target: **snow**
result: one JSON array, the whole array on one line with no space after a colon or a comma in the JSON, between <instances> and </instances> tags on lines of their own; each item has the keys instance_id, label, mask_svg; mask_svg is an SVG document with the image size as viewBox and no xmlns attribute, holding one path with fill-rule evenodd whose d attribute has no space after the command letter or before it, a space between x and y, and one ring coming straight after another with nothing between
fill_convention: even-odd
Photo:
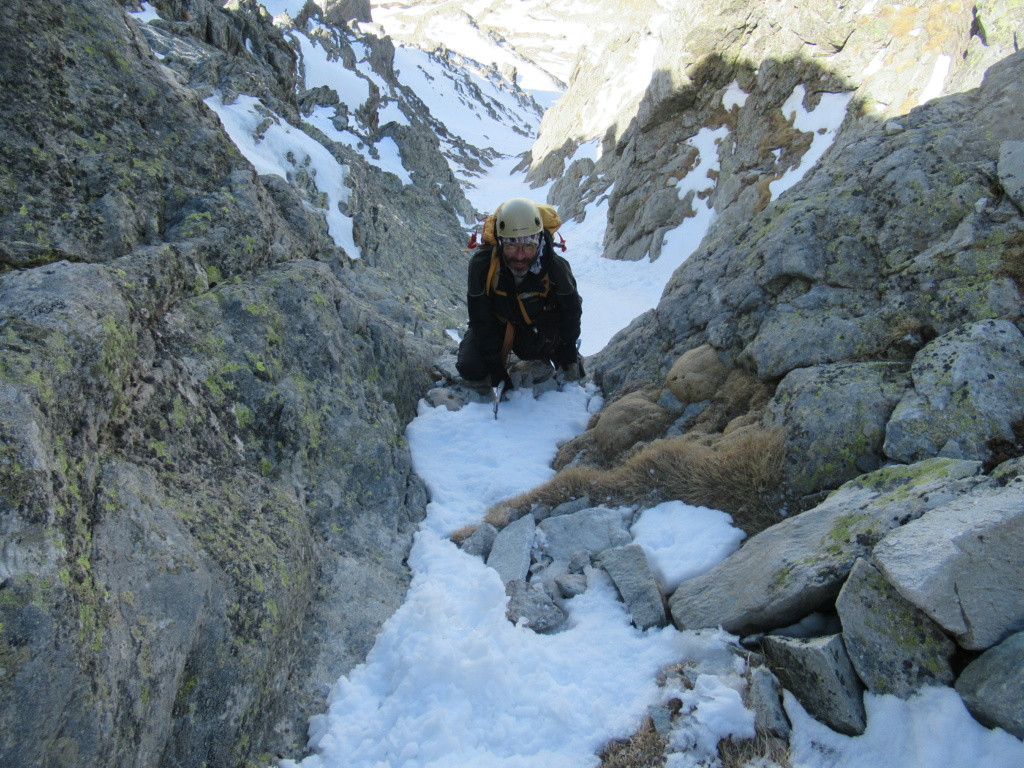
<instances>
[{"instance_id":1,"label":"snow","mask_svg":"<svg viewBox=\"0 0 1024 768\"><path fill-rule=\"evenodd\" d=\"M354 111L369 98L370 90L368 81L336 61L331 61L325 48L305 35L296 34L292 36L299 44L301 51L301 60L305 73L305 87L309 89L324 86L331 88L337 93L343 103L348 105L350 111Z\"/></svg>"},{"instance_id":2,"label":"snow","mask_svg":"<svg viewBox=\"0 0 1024 768\"><path fill-rule=\"evenodd\" d=\"M893 696L865 695L865 704L868 720L868 731L860 737L846 737L832 731L809 716L791 694L785 693L785 710L793 722L792 768L905 768L909 766L924 768L1018 768L1024 764L1024 744L1004 731L985 728L970 716L958 694L951 687L927 687L917 696L905 702Z\"/></svg>"},{"instance_id":3,"label":"snow","mask_svg":"<svg viewBox=\"0 0 1024 768\"><path fill-rule=\"evenodd\" d=\"M812 145L804 154L797 165L786 172L783 177L769 184L772 201L801 180L806 173L818 162L833 142L840 126L845 118L848 106L853 96L853 92L841 93L825 93L821 95L819 105L810 112L802 106L806 91L803 85L798 85L782 108L783 113L797 131L813 132Z\"/></svg>"},{"instance_id":4,"label":"snow","mask_svg":"<svg viewBox=\"0 0 1024 768\"><path fill-rule=\"evenodd\" d=\"M930 80L920 96L918 104L922 105L937 97L941 94L952 63L952 58L948 55L943 54L937 57Z\"/></svg>"},{"instance_id":5,"label":"snow","mask_svg":"<svg viewBox=\"0 0 1024 768\"><path fill-rule=\"evenodd\" d=\"M513 391L495 421L489 404L470 404L456 412L422 403L407 433L414 469L430 489L431 500L409 556L412 582L405 602L384 625L365 662L335 683L322 714L310 721L310 755L280 765L318 768L597 767L597 753L609 740L633 734L650 707L678 697L684 712L670 736L669 768L716 766L716 745L720 738L753 736L753 715L742 706L744 661L730 651L738 639L720 631L681 632L671 627L641 631L633 627L612 585L600 570L589 570L590 589L565 603L570 617L564 630L544 636L506 620L504 590L497 573L447 540L454 530L480 521L490 505L548 480L557 446L581 432L603 401L595 387L571 385L554 392ZM836 734L808 716L789 693L785 705L793 723L792 768L1010 767L1024 765L1024 744L1001 731L983 728L970 716L952 688L931 688L909 701L867 695L868 732L853 738ZM676 185L681 200L689 196L695 215L665 235L659 258L627 262L601 259L611 187L561 230L584 301L583 353L597 353L621 328L656 305L672 273L692 254L714 221L714 211L701 196L712 190L721 142L730 140L726 127L702 130L690 140L698 162ZM484 174L471 176L453 162L476 210L489 211L513 195L546 201L548 187L532 188L513 169L535 136L540 119L479 73L470 73L504 121L483 120L480 105L461 90L459 80L423 51L398 48L395 65L432 113L453 135L500 153ZM357 258L350 219L339 212L346 195L345 167L318 143L245 95L226 105L216 94L205 101L220 117L230 137L258 171L287 177L303 167L328 199L327 222L335 241ZM669 501L641 511L631 530L665 591L711 568L739 546L743 536L724 512ZM803 109L804 88L798 87L782 110L797 130L814 133L812 145L802 161L772 186L773 199L798 182L831 145L849 103L849 94L824 94L814 111ZM328 60L321 47L296 32L306 65L307 84L329 84L353 107L366 99L366 81ZM411 183L392 139L377 141L374 154L361 136L333 128L333 110L318 108L307 120L329 137L363 153L367 160ZM664 688L654 682L667 666L686 662L697 671L692 688L670 675ZM305 0L264 0L272 15L296 14ZM722 97L725 109L743 109L746 97L735 82ZM598 142L580 145L575 156L597 158ZM826 620L814 617L797 631L816 631ZM392 100L387 119L407 120ZM641 48L637 59L653 60L654 50ZM361 62L360 74L382 85ZM933 82L945 80L939 60Z\"/></svg>"},{"instance_id":6,"label":"snow","mask_svg":"<svg viewBox=\"0 0 1024 768\"><path fill-rule=\"evenodd\" d=\"M156 10L147 2L141 2L141 11L131 13L136 19L147 24L151 21L159 19L160 17Z\"/></svg>"},{"instance_id":7,"label":"snow","mask_svg":"<svg viewBox=\"0 0 1024 768\"><path fill-rule=\"evenodd\" d=\"M290 125L263 107L256 98L246 95L239 95L233 104L225 104L218 93L204 100L206 104L218 115L229 137L260 174L274 174L286 179L302 168L313 178L318 190L327 195L326 219L329 233L337 245L342 248L353 258L360 258L361 252L353 238L353 224L351 218L341 213L339 205L347 200L348 188L344 183L347 169L335 159L325 147L306 134Z\"/></svg>"},{"instance_id":8,"label":"snow","mask_svg":"<svg viewBox=\"0 0 1024 768\"><path fill-rule=\"evenodd\" d=\"M738 549L745 534L733 526L730 516L718 510L688 505L679 501L668 501L644 511L631 530L634 542L643 548L655 577L666 594L671 594L682 581L702 574Z\"/></svg>"},{"instance_id":9,"label":"snow","mask_svg":"<svg viewBox=\"0 0 1024 768\"><path fill-rule=\"evenodd\" d=\"M734 639L722 632L682 633L670 627L642 632L632 626L615 589L600 570L589 570L589 590L568 602L568 629L545 636L506 620L506 595L497 573L447 540L452 530L479 521L489 505L547 480L557 445L583 430L599 395L593 387L571 386L535 397L531 391L514 391L495 419L489 404L469 404L459 411L430 407L424 400L407 433L415 470L432 493L426 519L416 534L409 563L414 575L406 601L384 626L365 663L340 680L330 694L327 711L310 723L311 746L316 752L297 764L307 768L430 766L597 766L596 754L609 738L629 736L650 707L684 691L658 688L654 681L660 669L685 659L703 660L725 670L727 683L710 675L689 693L696 714L687 727L687 738L712 749L724 733L745 733L751 730L751 715L743 709L737 688L742 662L727 651ZM718 539L729 526L723 513L664 505L641 516L642 542L661 571L672 572L678 547L667 546L662 537Z\"/></svg>"}]
</instances>

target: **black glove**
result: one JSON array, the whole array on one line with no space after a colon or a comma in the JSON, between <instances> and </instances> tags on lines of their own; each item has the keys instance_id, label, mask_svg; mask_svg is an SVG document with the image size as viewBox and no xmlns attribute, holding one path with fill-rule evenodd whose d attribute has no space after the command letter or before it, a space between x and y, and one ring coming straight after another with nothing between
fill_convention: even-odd
<instances>
[{"instance_id":1,"label":"black glove","mask_svg":"<svg viewBox=\"0 0 1024 768\"><path fill-rule=\"evenodd\" d=\"M514 386L510 376L506 368L499 361L495 361L489 364L489 370L491 386L496 387L503 382L505 391L513 390Z\"/></svg>"},{"instance_id":2,"label":"black glove","mask_svg":"<svg viewBox=\"0 0 1024 768\"><path fill-rule=\"evenodd\" d=\"M585 375L582 356L578 353L574 345L565 344L559 347L555 359L556 366L562 374L565 381L572 382L577 381Z\"/></svg>"},{"instance_id":3,"label":"black glove","mask_svg":"<svg viewBox=\"0 0 1024 768\"><path fill-rule=\"evenodd\" d=\"M560 346L560 336L557 329L551 328L539 329L533 326L533 332L535 336L535 350L538 355L546 359L551 360L556 359L557 352Z\"/></svg>"},{"instance_id":4,"label":"black glove","mask_svg":"<svg viewBox=\"0 0 1024 768\"><path fill-rule=\"evenodd\" d=\"M579 356L575 345L570 342L565 344L560 344L555 351L552 359L556 366L561 369L566 369L578 364L579 360Z\"/></svg>"}]
</instances>

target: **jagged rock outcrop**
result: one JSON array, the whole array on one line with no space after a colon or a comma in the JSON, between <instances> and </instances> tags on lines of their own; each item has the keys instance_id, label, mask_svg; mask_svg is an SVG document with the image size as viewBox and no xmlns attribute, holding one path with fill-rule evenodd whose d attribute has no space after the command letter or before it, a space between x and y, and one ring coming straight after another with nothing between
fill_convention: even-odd
<instances>
[{"instance_id":1,"label":"jagged rock outcrop","mask_svg":"<svg viewBox=\"0 0 1024 768\"><path fill-rule=\"evenodd\" d=\"M668 11L653 3L601 3L594 10L627 21L610 34L588 40L579 53L567 94L546 115L533 153L531 175L537 182L562 177L550 201L566 208L563 218L581 211L581 205L608 193L606 256L626 259L659 258L665 234L706 204L716 210L721 228L739 229L770 200L770 185L811 155L816 140L812 129L795 127L792 113L780 109L797 94L810 111L838 94L856 94L862 119L874 122L902 115L927 99L977 86L987 68L1015 50L1014 31L1021 22L1020 11L995 2L964 6L940 6L920 0L900 6L857 9L826 2L735 4L725 8L711 2L687 2ZM711 149L720 165L712 181L703 176L707 166L699 162L699 134L726 130ZM584 142L600 143L600 159L573 156ZM611 90L620 96L612 107L604 96ZM564 184L566 177L580 177L578 184Z\"/></svg>"}]
</instances>

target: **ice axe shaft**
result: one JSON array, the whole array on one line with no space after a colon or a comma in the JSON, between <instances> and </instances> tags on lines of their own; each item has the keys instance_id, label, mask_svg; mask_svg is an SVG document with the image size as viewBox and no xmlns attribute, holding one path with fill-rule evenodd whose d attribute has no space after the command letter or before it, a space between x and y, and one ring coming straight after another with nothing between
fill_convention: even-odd
<instances>
[{"instance_id":1,"label":"ice axe shaft","mask_svg":"<svg viewBox=\"0 0 1024 768\"><path fill-rule=\"evenodd\" d=\"M493 407L494 419L497 420L501 396L505 387L505 382L501 381L497 386L492 388L493 396Z\"/></svg>"}]
</instances>

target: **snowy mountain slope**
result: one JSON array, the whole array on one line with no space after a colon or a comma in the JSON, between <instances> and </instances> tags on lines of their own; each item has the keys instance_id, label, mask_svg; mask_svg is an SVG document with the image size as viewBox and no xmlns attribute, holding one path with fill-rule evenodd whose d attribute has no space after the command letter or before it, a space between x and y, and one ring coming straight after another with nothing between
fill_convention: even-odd
<instances>
[{"instance_id":1,"label":"snowy mountain slope","mask_svg":"<svg viewBox=\"0 0 1024 768\"><path fill-rule=\"evenodd\" d=\"M468 3L443 2L385 2L372 4L372 16L396 41L430 50L443 47L484 63L493 63L506 72L516 71L516 83L528 91L545 95L537 98L549 107L570 81L576 52L600 33L615 27L611 19L595 24L595 5L571 0L528 0L516 3L479 1Z\"/></svg>"}]
</instances>

